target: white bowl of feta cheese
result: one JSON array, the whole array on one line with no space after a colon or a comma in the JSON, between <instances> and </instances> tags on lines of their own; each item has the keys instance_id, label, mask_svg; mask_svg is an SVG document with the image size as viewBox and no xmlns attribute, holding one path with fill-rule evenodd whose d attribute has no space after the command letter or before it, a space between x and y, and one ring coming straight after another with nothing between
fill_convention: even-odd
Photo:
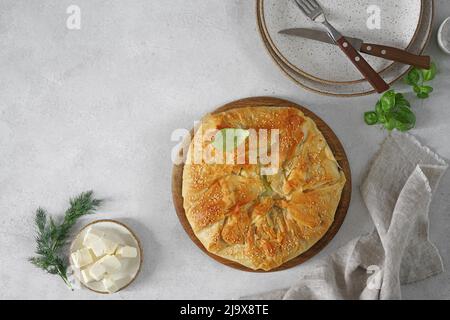
<instances>
[{"instance_id":1,"label":"white bowl of feta cheese","mask_svg":"<svg viewBox=\"0 0 450 320\"><path fill-rule=\"evenodd\" d=\"M110 294L122 290L135 280L140 270L142 263L142 250L139 240L132 230L122 223L114 220L98 220L89 224L82 229L75 238L70 248L70 263L75 275L82 285L95 292L105 294Z\"/></svg>"}]
</instances>

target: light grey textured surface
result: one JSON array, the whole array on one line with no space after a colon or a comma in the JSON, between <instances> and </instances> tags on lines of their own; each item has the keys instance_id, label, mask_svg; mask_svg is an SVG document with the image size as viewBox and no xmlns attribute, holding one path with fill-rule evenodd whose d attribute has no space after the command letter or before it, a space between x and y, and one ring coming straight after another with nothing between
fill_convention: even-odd
<instances>
[{"instance_id":1,"label":"light grey textured surface","mask_svg":"<svg viewBox=\"0 0 450 320\"><path fill-rule=\"evenodd\" d=\"M371 227L358 188L369 162L386 135L382 130L366 127L361 118L363 112L374 105L376 96L346 99L324 97L306 92L291 82L278 70L265 50L256 28L254 0L223 0L160 1L152 0L102 1L98 0L50 1L3 0L0 4L0 214L0 298L56 298L77 299L110 298L85 291L69 292L58 278L49 276L31 266L25 259L33 253L33 212L40 204L56 214L63 211L69 197L89 188L109 200L97 217L121 219L135 229L144 244L145 263L141 274L135 284L111 298L232 298L288 286L295 278L299 267L279 273L249 274L227 268L206 257L188 238L179 224L172 205L170 153L175 144L169 137L175 128L189 128L205 113L224 103L247 96L272 95L293 100L308 107L329 123L344 144L350 160L354 184L352 203L345 223L334 240L320 255L328 254ZM417 129L412 132L422 142L446 158L450 158L450 58L438 50L434 32L429 51L439 64L440 74L434 84L436 91L425 104L414 102L418 120ZM446 174L431 206L431 238L439 249L445 266L450 269L450 175ZM450 298L450 270L434 278L404 287L404 298ZM75 3L82 9L82 30L71 30L65 28L66 7ZM435 27L450 13L450 1L438 0Z\"/></svg>"}]
</instances>

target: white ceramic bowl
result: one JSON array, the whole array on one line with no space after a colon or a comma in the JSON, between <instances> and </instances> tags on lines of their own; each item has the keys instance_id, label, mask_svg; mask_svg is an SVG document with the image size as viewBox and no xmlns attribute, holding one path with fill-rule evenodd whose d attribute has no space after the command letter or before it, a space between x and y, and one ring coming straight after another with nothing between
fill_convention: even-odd
<instances>
[{"instance_id":1,"label":"white ceramic bowl","mask_svg":"<svg viewBox=\"0 0 450 320\"><path fill-rule=\"evenodd\" d=\"M441 25L438 32L437 36L438 40L438 43L440 47L445 53L450 54L450 17L448 17Z\"/></svg>"},{"instance_id":2,"label":"white ceramic bowl","mask_svg":"<svg viewBox=\"0 0 450 320\"><path fill-rule=\"evenodd\" d=\"M116 292L124 289L134 281L140 271L143 259L142 250L139 239L137 237L130 228L120 222L113 220L97 220L85 226L76 236L70 248L70 254L82 248L82 244L85 234L92 226L101 231L107 232L114 239L111 239L121 244L131 246L137 248L138 254L137 258L123 259L123 269L126 270L127 277L119 280L117 284L119 288ZM104 287L101 281L97 281L86 284L82 280L79 273L75 271L75 275L83 286L97 293L108 294L109 292L105 291ZM70 260L73 269L76 270L73 266L72 260Z\"/></svg>"}]
</instances>

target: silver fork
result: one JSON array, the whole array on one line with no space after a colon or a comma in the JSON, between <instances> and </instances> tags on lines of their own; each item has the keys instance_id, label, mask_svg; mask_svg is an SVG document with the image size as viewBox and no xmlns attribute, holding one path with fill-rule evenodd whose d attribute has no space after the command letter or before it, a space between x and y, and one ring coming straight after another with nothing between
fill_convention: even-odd
<instances>
[{"instance_id":1,"label":"silver fork","mask_svg":"<svg viewBox=\"0 0 450 320\"><path fill-rule=\"evenodd\" d=\"M316 0L294 0L306 16L315 22L322 23L327 30L329 35L336 43L358 69L365 78L374 88L379 94L389 90L389 86L381 77L367 62L356 49L352 46L350 42L345 39L345 37L330 24L327 19L322 8Z\"/></svg>"}]
</instances>

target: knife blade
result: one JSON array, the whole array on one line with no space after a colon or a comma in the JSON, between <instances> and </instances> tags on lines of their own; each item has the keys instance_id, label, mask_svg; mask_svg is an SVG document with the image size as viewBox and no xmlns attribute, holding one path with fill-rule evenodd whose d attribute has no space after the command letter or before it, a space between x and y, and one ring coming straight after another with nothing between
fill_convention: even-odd
<instances>
[{"instance_id":1,"label":"knife blade","mask_svg":"<svg viewBox=\"0 0 450 320\"><path fill-rule=\"evenodd\" d=\"M291 29L287 29L279 31L280 34L282 34L304 38L330 44L337 45L334 41L328 34L327 32L317 30L302 28L293 28ZM346 40L351 43L354 48L359 51L363 43L363 41L359 39L345 36Z\"/></svg>"},{"instance_id":2,"label":"knife blade","mask_svg":"<svg viewBox=\"0 0 450 320\"><path fill-rule=\"evenodd\" d=\"M401 49L387 46L365 43L361 39L345 36L346 40L357 50L370 55L390 60L425 69L430 69L431 65L431 60L430 56L422 56L413 54ZM304 28L292 28L279 31L280 34L299 37L312 40L334 45L337 45L327 32Z\"/></svg>"}]
</instances>

